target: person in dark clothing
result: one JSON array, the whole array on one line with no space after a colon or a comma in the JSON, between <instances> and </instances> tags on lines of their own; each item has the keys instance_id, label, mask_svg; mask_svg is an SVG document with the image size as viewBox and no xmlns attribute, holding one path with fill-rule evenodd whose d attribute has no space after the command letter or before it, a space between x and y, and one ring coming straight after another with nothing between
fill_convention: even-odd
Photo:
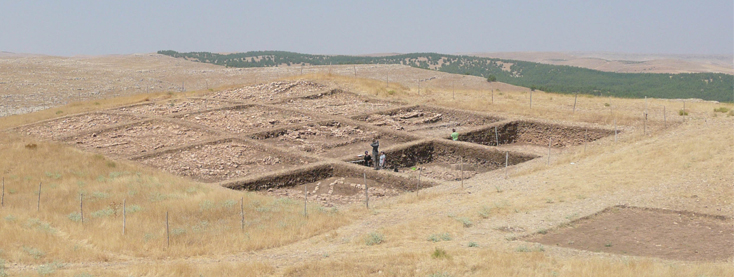
<instances>
[{"instance_id":1,"label":"person in dark clothing","mask_svg":"<svg viewBox=\"0 0 734 277\"><path fill-rule=\"evenodd\" d=\"M372 158L369 154L368 151L365 151L364 156L364 165L369 167L370 166L372 165Z\"/></svg>"},{"instance_id":2,"label":"person in dark clothing","mask_svg":"<svg viewBox=\"0 0 734 277\"><path fill-rule=\"evenodd\" d=\"M376 139L374 139L370 146L372 147L372 156L374 157L378 157L379 152L378 147L379 149L379 141ZM379 164L375 162L373 162L374 166L374 169L377 170L379 169Z\"/></svg>"}]
</instances>

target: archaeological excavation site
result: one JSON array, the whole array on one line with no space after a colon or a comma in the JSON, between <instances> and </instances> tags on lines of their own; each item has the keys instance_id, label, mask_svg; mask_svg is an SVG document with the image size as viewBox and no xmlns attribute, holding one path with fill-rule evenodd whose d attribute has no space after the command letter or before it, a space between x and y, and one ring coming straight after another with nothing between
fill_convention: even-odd
<instances>
[{"instance_id":1,"label":"archaeological excavation site","mask_svg":"<svg viewBox=\"0 0 734 277\"><path fill-rule=\"evenodd\" d=\"M614 135L613 130L564 125L426 105L415 105L378 99L308 81L289 81L255 85L210 93L202 97L157 100L96 112L77 114L15 128L18 133L69 144L81 149L117 159L125 159L205 183L215 183L231 189L256 191L276 196L298 198L308 197L325 206L331 206L362 202L367 198L380 199L449 182L471 179L479 174L512 166L543 156L545 151L579 145ZM380 151L386 153L386 163L381 171L364 164L363 153L372 151L370 144L376 138L380 143ZM454 128L460 135L456 142L449 138Z\"/></svg>"}]
</instances>

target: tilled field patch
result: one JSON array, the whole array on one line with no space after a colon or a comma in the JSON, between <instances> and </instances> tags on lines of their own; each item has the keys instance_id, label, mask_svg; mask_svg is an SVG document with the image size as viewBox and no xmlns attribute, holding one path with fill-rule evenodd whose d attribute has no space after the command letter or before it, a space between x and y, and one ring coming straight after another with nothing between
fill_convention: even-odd
<instances>
[{"instance_id":1,"label":"tilled field patch","mask_svg":"<svg viewBox=\"0 0 734 277\"><path fill-rule=\"evenodd\" d=\"M81 132L112 126L117 124L121 124L141 119L142 118L131 115L110 114L102 113L90 113L66 117L19 128L18 132L25 135L47 139L59 139L73 134L77 132Z\"/></svg>"},{"instance_id":2,"label":"tilled field patch","mask_svg":"<svg viewBox=\"0 0 734 277\"><path fill-rule=\"evenodd\" d=\"M368 98L355 94L338 90L334 90L326 93L300 98L290 99L280 105L287 107L302 110L307 110L332 115L336 115L348 117L371 112L403 106L400 103L382 100Z\"/></svg>"},{"instance_id":3,"label":"tilled field patch","mask_svg":"<svg viewBox=\"0 0 734 277\"><path fill-rule=\"evenodd\" d=\"M382 134L374 130L369 130L359 126L353 126L338 122L330 122L326 123L316 123L302 126L273 133L258 134L253 137L271 145L315 154L321 156L334 158L352 155L356 158L365 151L371 151L370 144L374 138L378 138L382 146L396 145L410 141L410 138L386 134Z\"/></svg>"},{"instance_id":4,"label":"tilled field patch","mask_svg":"<svg viewBox=\"0 0 734 277\"><path fill-rule=\"evenodd\" d=\"M140 115L152 115L167 116L180 114L217 108L225 106L232 105L232 103L206 99L178 99L174 100L135 105L119 108L114 111Z\"/></svg>"},{"instance_id":5,"label":"tilled field patch","mask_svg":"<svg viewBox=\"0 0 734 277\"><path fill-rule=\"evenodd\" d=\"M250 133L273 129L292 124L309 122L316 119L311 116L289 111L276 109L264 106L252 105L241 106L230 109L221 109L199 113L189 114L179 117L180 119L219 129L226 132L238 134L243 133Z\"/></svg>"},{"instance_id":6,"label":"tilled field patch","mask_svg":"<svg viewBox=\"0 0 734 277\"><path fill-rule=\"evenodd\" d=\"M173 151L167 151L159 155L141 158L140 162L172 173L205 182L214 182L245 177L289 168L311 162L309 159L286 155L280 155L276 152L246 143L235 141L224 141L218 143L199 145Z\"/></svg>"},{"instance_id":7,"label":"tilled field patch","mask_svg":"<svg viewBox=\"0 0 734 277\"><path fill-rule=\"evenodd\" d=\"M392 129L405 131L417 134L438 137L447 137L452 133L452 129L456 129L460 131L485 125L500 121L503 118L473 114L471 113L441 108L417 106L393 110L388 112L378 113L358 117L355 119L365 121L376 126L384 126Z\"/></svg>"},{"instance_id":8,"label":"tilled field patch","mask_svg":"<svg viewBox=\"0 0 734 277\"><path fill-rule=\"evenodd\" d=\"M268 102L293 97L305 96L326 89L326 86L321 84L300 80L301 81L275 82L253 85L235 89L217 92L210 95L211 98L231 101L246 102Z\"/></svg>"},{"instance_id":9,"label":"tilled field patch","mask_svg":"<svg viewBox=\"0 0 734 277\"><path fill-rule=\"evenodd\" d=\"M730 218L675 211L618 206L610 208L590 217L577 220L557 229L547 231L528 237L523 240L545 244L597 252L605 252L618 254L656 257L666 259L698 261L724 261L734 257L734 221Z\"/></svg>"},{"instance_id":10,"label":"tilled field patch","mask_svg":"<svg viewBox=\"0 0 734 277\"><path fill-rule=\"evenodd\" d=\"M148 121L141 123L118 128L105 130L98 132L74 136L68 139L67 142L72 143L81 148L115 156L127 156L143 154L165 148L181 146L199 141L210 139L215 137L216 133L167 122L161 121Z\"/></svg>"}]
</instances>

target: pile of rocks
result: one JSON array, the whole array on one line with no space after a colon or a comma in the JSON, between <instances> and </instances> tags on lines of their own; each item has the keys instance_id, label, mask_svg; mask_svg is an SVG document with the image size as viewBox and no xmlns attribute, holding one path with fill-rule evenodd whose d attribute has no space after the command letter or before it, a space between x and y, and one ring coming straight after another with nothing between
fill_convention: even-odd
<instances>
[{"instance_id":1,"label":"pile of rocks","mask_svg":"<svg viewBox=\"0 0 734 277\"><path fill-rule=\"evenodd\" d=\"M367 117L366 121L376 126L389 126L398 130L405 130L405 126L412 125L418 125L434 123L443 120L443 115L439 113L428 112L418 110L414 111L404 112L392 115L374 114Z\"/></svg>"},{"instance_id":2,"label":"pile of rocks","mask_svg":"<svg viewBox=\"0 0 734 277\"><path fill-rule=\"evenodd\" d=\"M350 116L400 106L391 102L375 100L366 100L354 94L348 93L335 92L330 94L324 95L320 97L295 99L291 100L283 104L287 107L302 110L308 110L327 114L331 115Z\"/></svg>"},{"instance_id":3,"label":"pile of rocks","mask_svg":"<svg viewBox=\"0 0 734 277\"><path fill-rule=\"evenodd\" d=\"M317 92L326 88L325 85L302 80L297 81L285 82L274 82L247 86L231 90L217 92L211 95L212 98L229 100L234 101L272 101L292 97L303 96Z\"/></svg>"}]
</instances>

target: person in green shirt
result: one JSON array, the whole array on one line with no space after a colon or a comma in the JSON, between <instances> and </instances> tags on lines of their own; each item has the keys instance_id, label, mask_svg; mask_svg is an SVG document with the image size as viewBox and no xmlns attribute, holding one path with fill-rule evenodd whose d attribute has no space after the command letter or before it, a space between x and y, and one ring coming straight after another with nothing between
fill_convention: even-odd
<instances>
[{"instance_id":1,"label":"person in green shirt","mask_svg":"<svg viewBox=\"0 0 734 277\"><path fill-rule=\"evenodd\" d=\"M459 136L458 131L457 133L456 129L452 129L451 137L453 141L457 141Z\"/></svg>"}]
</instances>

